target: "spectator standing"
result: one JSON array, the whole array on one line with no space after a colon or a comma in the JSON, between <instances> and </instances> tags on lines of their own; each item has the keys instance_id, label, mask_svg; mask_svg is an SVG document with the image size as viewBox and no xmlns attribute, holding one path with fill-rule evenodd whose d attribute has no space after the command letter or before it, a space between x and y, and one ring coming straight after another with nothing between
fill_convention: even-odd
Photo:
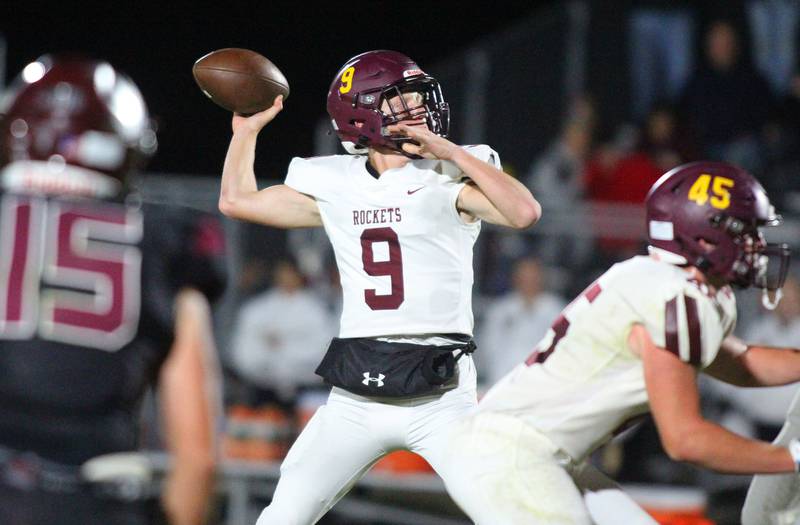
<instances>
[{"instance_id":1,"label":"spectator standing","mask_svg":"<svg viewBox=\"0 0 800 525\"><path fill-rule=\"evenodd\" d=\"M321 379L313 372L324 354L326 346L333 334L331 320L322 301L305 286L304 278L294 263L283 259L274 267L272 288L252 298L243 305L239 313L232 341L232 365L237 374L254 388L254 395L251 401L255 404L274 402L284 405L291 405L299 387L321 385Z\"/></svg>"},{"instance_id":2,"label":"spectator standing","mask_svg":"<svg viewBox=\"0 0 800 525\"><path fill-rule=\"evenodd\" d=\"M691 72L693 60L693 41L695 25L690 2L656 1L637 2L631 9L628 21L629 51L633 110L634 117L638 120L644 118L656 101L663 99L674 100L679 94Z\"/></svg>"},{"instance_id":3,"label":"spectator standing","mask_svg":"<svg viewBox=\"0 0 800 525\"><path fill-rule=\"evenodd\" d=\"M581 205L585 192L584 177L585 163L591 147L594 124L594 111L589 99L584 97L575 101L559 136L533 164L526 179L526 185L538 194L545 209L537 231L545 232L544 236L538 236L533 248L543 262L549 265L563 264L567 260L574 267L580 267L590 255L591 243L587 238L560 235L565 232L576 232L582 222ZM553 234L560 236L557 243L552 241Z\"/></svg>"},{"instance_id":4,"label":"spectator standing","mask_svg":"<svg viewBox=\"0 0 800 525\"><path fill-rule=\"evenodd\" d=\"M533 345L543 337L566 303L562 297L544 290L544 270L538 260L532 257L518 259L514 266L512 278L512 290L506 294L489 302L486 306L485 319L482 328L478 333L481 352L476 353L482 382L489 385L493 384L529 355Z\"/></svg>"},{"instance_id":5,"label":"spectator standing","mask_svg":"<svg viewBox=\"0 0 800 525\"><path fill-rule=\"evenodd\" d=\"M750 0L746 6L749 23L753 39L753 51L756 66L769 82L774 92L781 96L786 95L791 89L792 77L796 70L797 37L798 21L800 21L800 5L794 0Z\"/></svg>"},{"instance_id":6,"label":"spectator standing","mask_svg":"<svg viewBox=\"0 0 800 525\"><path fill-rule=\"evenodd\" d=\"M731 23L719 20L711 24L705 36L705 61L692 75L680 98L680 112L702 149L701 154L707 158L735 163L750 171L760 173L763 167L763 154L760 134L770 115L773 97L766 80L753 68L741 59L739 36Z\"/></svg>"}]
</instances>

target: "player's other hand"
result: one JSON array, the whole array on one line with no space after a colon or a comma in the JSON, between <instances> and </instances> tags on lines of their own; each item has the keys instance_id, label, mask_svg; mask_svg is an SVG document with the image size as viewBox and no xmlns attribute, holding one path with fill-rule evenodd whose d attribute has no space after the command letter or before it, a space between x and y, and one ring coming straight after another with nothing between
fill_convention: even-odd
<instances>
[{"instance_id":1,"label":"player's other hand","mask_svg":"<svg viewBox=\"0 0 800 525\"><path fill-rule=\"evenodd\" d=\"M386 127L390 133L406 136L415 141L418 145L408 143L404 143L402 147L405 152L428 159L451 160L455 152L459 149L457 145L448 140L433 133L425 126L423 120L420 125L416 125L404 123L400 123Z\"/></svg>"},{"instance_id":2,"label":"player's other hand","mask_svg":"<svg viewBox=\"0 0 800 525\"><path fill-rule=\"evenodd\" d=\"M232 129L234 133L242 131L246 131L258 133L262 128L274 119L283 108L283 95L278 95L275 99L273 104L270 108L252 115L244 116L235 112L232 121Z\"/></svg>"}]
</instances>

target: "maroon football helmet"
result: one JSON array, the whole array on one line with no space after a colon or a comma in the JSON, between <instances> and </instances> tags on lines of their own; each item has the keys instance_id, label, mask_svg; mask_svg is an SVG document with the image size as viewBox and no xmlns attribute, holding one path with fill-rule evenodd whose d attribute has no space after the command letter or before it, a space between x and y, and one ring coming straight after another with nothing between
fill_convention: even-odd
<instances>
[{"instance_id":1,"label":"maroon football helmet","mask_svg":"<svg viewBox=\"0 0 800 525\"><path fill-rule=\"evenodd\" d=\"M446 137L449 129L449 108L443 97L439 83L432 77L424 73L412 59L398 52L385 50L376 50L357 55L346 62L335 76L327 95L327 110L338 136L349 153L364 153L368 147L386 147L402 152L401 143L410 142L409 138L389 135L385 127L408 118L425 118L428 128L437 135ZM421 106L409 107L401 96L402 110L398 111L390 108L390 114L385 114L380 110L383 102L411 91L421 94Z\"/></svg>"},{"instance_id":2,"label":"maroon football helmet","mask_svg":"<svg viewBox=\"0 0 800 525\"><path fill-rule=\"evenodd\" d=\"M0 108L0 168L3 172L3 185L31 187L40 191L108 195L113 187L116 193L123 188L126 176L156 151L156 140L145 103L136 85L127 77L105 62L76 57L57 57L46 55L27 65L12 84Z\"/></svg>"},{"instance_id":3,"label":"maroon football helmet","mask_svg":"<svg viewBox=\"0 0 800 525\"><path fill-rule=\"evenodd\" d=\"M662 176L651 188L646 199L648 238L651 245L683 257L687 264L695 266L707 275L721 279L728 283L743 287L754 286L770 290L780 290L788 271L789 249L786 244L766 244L759 227L779 225L782 220L771 204L763 187L753 176L741 168L723 162L694 162L676 167ZM777 258L778 266L769 264L771 258Z\"/></svg>"}]
</instances>

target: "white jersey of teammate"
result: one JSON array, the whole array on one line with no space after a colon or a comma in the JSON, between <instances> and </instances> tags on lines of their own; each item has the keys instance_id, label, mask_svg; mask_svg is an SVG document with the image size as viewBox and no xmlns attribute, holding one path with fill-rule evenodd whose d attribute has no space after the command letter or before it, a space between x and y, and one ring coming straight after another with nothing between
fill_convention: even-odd
<instances>
[{"instance_id":1,"label":"white jersey of teammate","mask_svg":"<svg viewBox=\"0 0 800 525\"><path fill-rule=\"evenodd\" d=\"M706 286L695 281L680 267L646 256L637 256L613 266L565 309L525 363L519 365L495 385L479 404L479 412L494 412L517 416L551 440L553 444L578 462L637 417L649 411L642 360L628 348L627 340L634 323L646 327L654 343L698 368L704 368L714 360L724 338L732 332L736 318L736 305L732 290L726 286L712 296Z\"/></svg>"},{"instance_id":2,"label":"white jersey of teammate","mask_svg":"<svg viewBox=\"0 0 800 525\"><path fill-rule=\"evenodd\" d=\"M295 158L290 164L285 184L315 199L326 231L334 250L343 290L343 307L339 337L371 337L396 335L453 333L472 334L473 322L471 302L473 280L472 248L480 230L480 221L463 222L456 208L457 197L464 185L463 173L452 163L435 160L414 160L400 168L387 170L377 179L367 171L367 156L336 155L309 159ZM463 146L471 155L500 167L498 154L487 146Z\"/></svg>"}]
</instances>

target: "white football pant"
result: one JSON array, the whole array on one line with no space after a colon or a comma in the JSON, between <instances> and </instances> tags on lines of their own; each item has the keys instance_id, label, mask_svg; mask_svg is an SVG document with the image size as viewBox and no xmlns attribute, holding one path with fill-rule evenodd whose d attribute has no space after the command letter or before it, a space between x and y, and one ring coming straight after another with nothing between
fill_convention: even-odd
<instances>
[{"instance_id":1,"label":"white football pant","mask_svg":"<svg viewBox=\"0 0 800 525\"><path fill-rule=\"evenodd\" d=\"M449 493L457 503L477 525L619 525L656 525L655 521L612 481L589 464L576 465L546 437L517 418L507 415L486 412L469 417L454 428L446 462L451 475L445 482Z\"/></svg>"},{"instance_id":2,"label":"white football pant","mask_svg":"<svg viewBox=\"0 0 800 525\"><path fill-rule=\"evenodd\" d=\"M741 520L742 525L800 525L800 477L794 473L786 474L756 475L751 482L742 511ZM786 420L780 432L773 443L777 445L786 446L792 438L800 438L800 390L798 390L788 411Z\"/></svg>"},{"instance_id":3,"label":"white football pant","mask_svg":"<svg viewBox=\"0 0 800 525\"><path fill-rule=\"evenodd\" d=\"M318 409L291 448L281 466L281 475L271 503L261 514L255 525L306 525L316 523L355 483L374 463L389 452L400 449L407 449L424 457L445 481L453 475L444 465L444 457L449 431L456 421L463 419L476 405L476 373L472 358L466 354L458 362L458 386L438 396L399 400L369 398L353 394L338 388L333 388L326 404Z\"/></svg>"}]
</instances>

